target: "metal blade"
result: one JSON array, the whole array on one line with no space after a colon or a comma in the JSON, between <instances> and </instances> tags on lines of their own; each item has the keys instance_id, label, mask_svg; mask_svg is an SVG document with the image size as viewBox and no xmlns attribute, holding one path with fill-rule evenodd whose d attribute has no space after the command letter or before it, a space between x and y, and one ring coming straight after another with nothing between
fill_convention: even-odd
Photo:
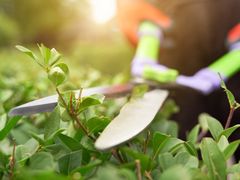
<instances>
[{"instance_id":1,"label":"metal blade","mask_svg":"<svg viewBox=\"0 0 240 180\"><path fill-rule=\"evenodd\" d=\"M19 106L14 108L10 110L9 114L10 116L21 115L29 115L44 112L49 112L53 111L53 110L57 104L58 100L58 95L52 95L54 96L50 96L33 101ZM83 89L82 96L83 97L98 93L104 95L108 98L116 97L120 97L125 95L131 92L131 91L134 86L134 85L130 83L128 84L119 85L107 86L97 87L93 88ZM80 95L79 94L79 90L75 91L76 96Z\"/></svg>"},{"instance_id":2,"label":"metal blade","mask_svg":"<svg viewBox=\"0 0 240 180\"><path fill-rule=\"evenodd\" d=\"M131 101L124 105L119 114L105 129L95 143L95 147L99 150L106 150L116 146L125 142L129 140L137 135L141 132L150 124L168 96L168 91L164 90L156 89L145 94L142 98Z\"/></svg>"}]
</instances>

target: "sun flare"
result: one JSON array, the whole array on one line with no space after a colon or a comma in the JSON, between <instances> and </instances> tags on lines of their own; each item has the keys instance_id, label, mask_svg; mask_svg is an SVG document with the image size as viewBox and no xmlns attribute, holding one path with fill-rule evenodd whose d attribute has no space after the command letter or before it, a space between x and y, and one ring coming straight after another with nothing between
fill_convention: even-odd
<instances>
[{"instance_id":1,"label":"sun flare","mask_svg":"<svg viewBox=\"0 0 240 180\"><path fill-rule=\"evenodd\" d=\"M95 22L101 24L103 24L107 22L113 18L115 16L116 12L116 0L90 0L91 7L92 11L92 17Z\"/></svg>"}]
</instances>

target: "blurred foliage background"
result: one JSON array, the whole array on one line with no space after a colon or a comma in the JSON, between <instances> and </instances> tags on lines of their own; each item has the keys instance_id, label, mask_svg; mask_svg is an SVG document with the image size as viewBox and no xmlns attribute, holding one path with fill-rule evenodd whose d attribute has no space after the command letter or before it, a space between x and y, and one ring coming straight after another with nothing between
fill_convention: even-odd
<instances>
[{"instance_id":1,"label":"blurred foliage background","mask_svg":"<svg viewBox=\"0 0 240 180\"><path fill-rule=\"evenodd\" d=\"M30 59L15 49L15 45L19 44L31 48L37 48L36 43L42 43L49 47L54 47L63 55L66 62L70 68L72 81L77 84L81 84L81 77L83 73L93 78L108 77L122 77L118 79L124 79L120 74L128 74L129 70L129 66L133 55L134 50L122 34L118 28L115 17L109 21L101 24L97 23L92 17L92 9L90 0L12 0L0 0L0 75L9 78L13 76L25 80L35 80L39 77L38 69Z\"/></svg>"}]
</instances>

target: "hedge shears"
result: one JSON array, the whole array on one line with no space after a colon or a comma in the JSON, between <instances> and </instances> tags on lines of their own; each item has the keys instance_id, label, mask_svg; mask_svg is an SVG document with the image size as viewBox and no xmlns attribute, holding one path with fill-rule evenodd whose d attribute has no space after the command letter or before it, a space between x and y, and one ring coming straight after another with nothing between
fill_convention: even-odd
<instances>
[{"instance_id":1,"label":"hedge shears","mask_svg":"<svg viewBox=\"0 0 240 180\"><path fill-rule=\"evenodd\" d=\"M208 94L220 87L221 80L218 74L219 72L225 81L226 80L236 73L240 67L240 46L230 46L235 48L233 48L225 55L206 68L202 69L192 76L179 75L178 71L174 69L170 69L157 63L159 49L162 36L161 28L152 22L146 21L141 23L138 36L139 38L137 49L132 65L132 73L134 77L143 78L143 82L130 82L126 84L99 87L84 89L81 96L83 97L98 93L105 95L108 98L112 98L124 96L130 93L136 84L150 84L150 91L146 93L143 97L127 102L122 108L118 116L112 120L109 124L103 131L95 143L95 147L100 150L104 150L109 149L125 142L131 139L140 133L150 124L168 96L168 90L165 89L165 85L169 85L175 87L186 87L194 89L203 94ZM53 111L58 102L58 95L53 95L24 104L14 108L8 113L12 116L17 115L29 115L37 113ZM76 91L77 96L80 91Z\"/></svg>"}]
</instances>

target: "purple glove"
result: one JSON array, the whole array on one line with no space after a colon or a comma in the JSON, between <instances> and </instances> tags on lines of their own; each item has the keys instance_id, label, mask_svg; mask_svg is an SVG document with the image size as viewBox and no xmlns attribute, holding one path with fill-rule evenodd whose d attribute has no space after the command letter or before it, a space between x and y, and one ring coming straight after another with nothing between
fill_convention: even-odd
<instances>
[{"instance_id":1,"label":"purple glove","mask_svg":"<svg viewBox=\"0 0 240 180\"><path fill-rule=\"evenodd\" d=\"M185 86L190 87L199 91L206 95L210 93L216 89L220 87L221 81L221 80L218 74L208 68L204 68L197 72L195 75L191 76L186 76L180 75L177 79L177 83ZM224 76L223 79L226 79Z\"/></svg>"},{"instance_id":2,"label":"purple glove","mask_svg":"<svg viewBox=\"0 0 240 180\"><path fill-rule=\"evenodd\" d=\"M135 57L133 61L132 62L132 67L131 72L134 77L143 77L144 69L145 67L149 67L156 71L163 72L169 69L165 66L159 64L155 61L150 59L145 58Z\"/></svg>"}]
</instances>

